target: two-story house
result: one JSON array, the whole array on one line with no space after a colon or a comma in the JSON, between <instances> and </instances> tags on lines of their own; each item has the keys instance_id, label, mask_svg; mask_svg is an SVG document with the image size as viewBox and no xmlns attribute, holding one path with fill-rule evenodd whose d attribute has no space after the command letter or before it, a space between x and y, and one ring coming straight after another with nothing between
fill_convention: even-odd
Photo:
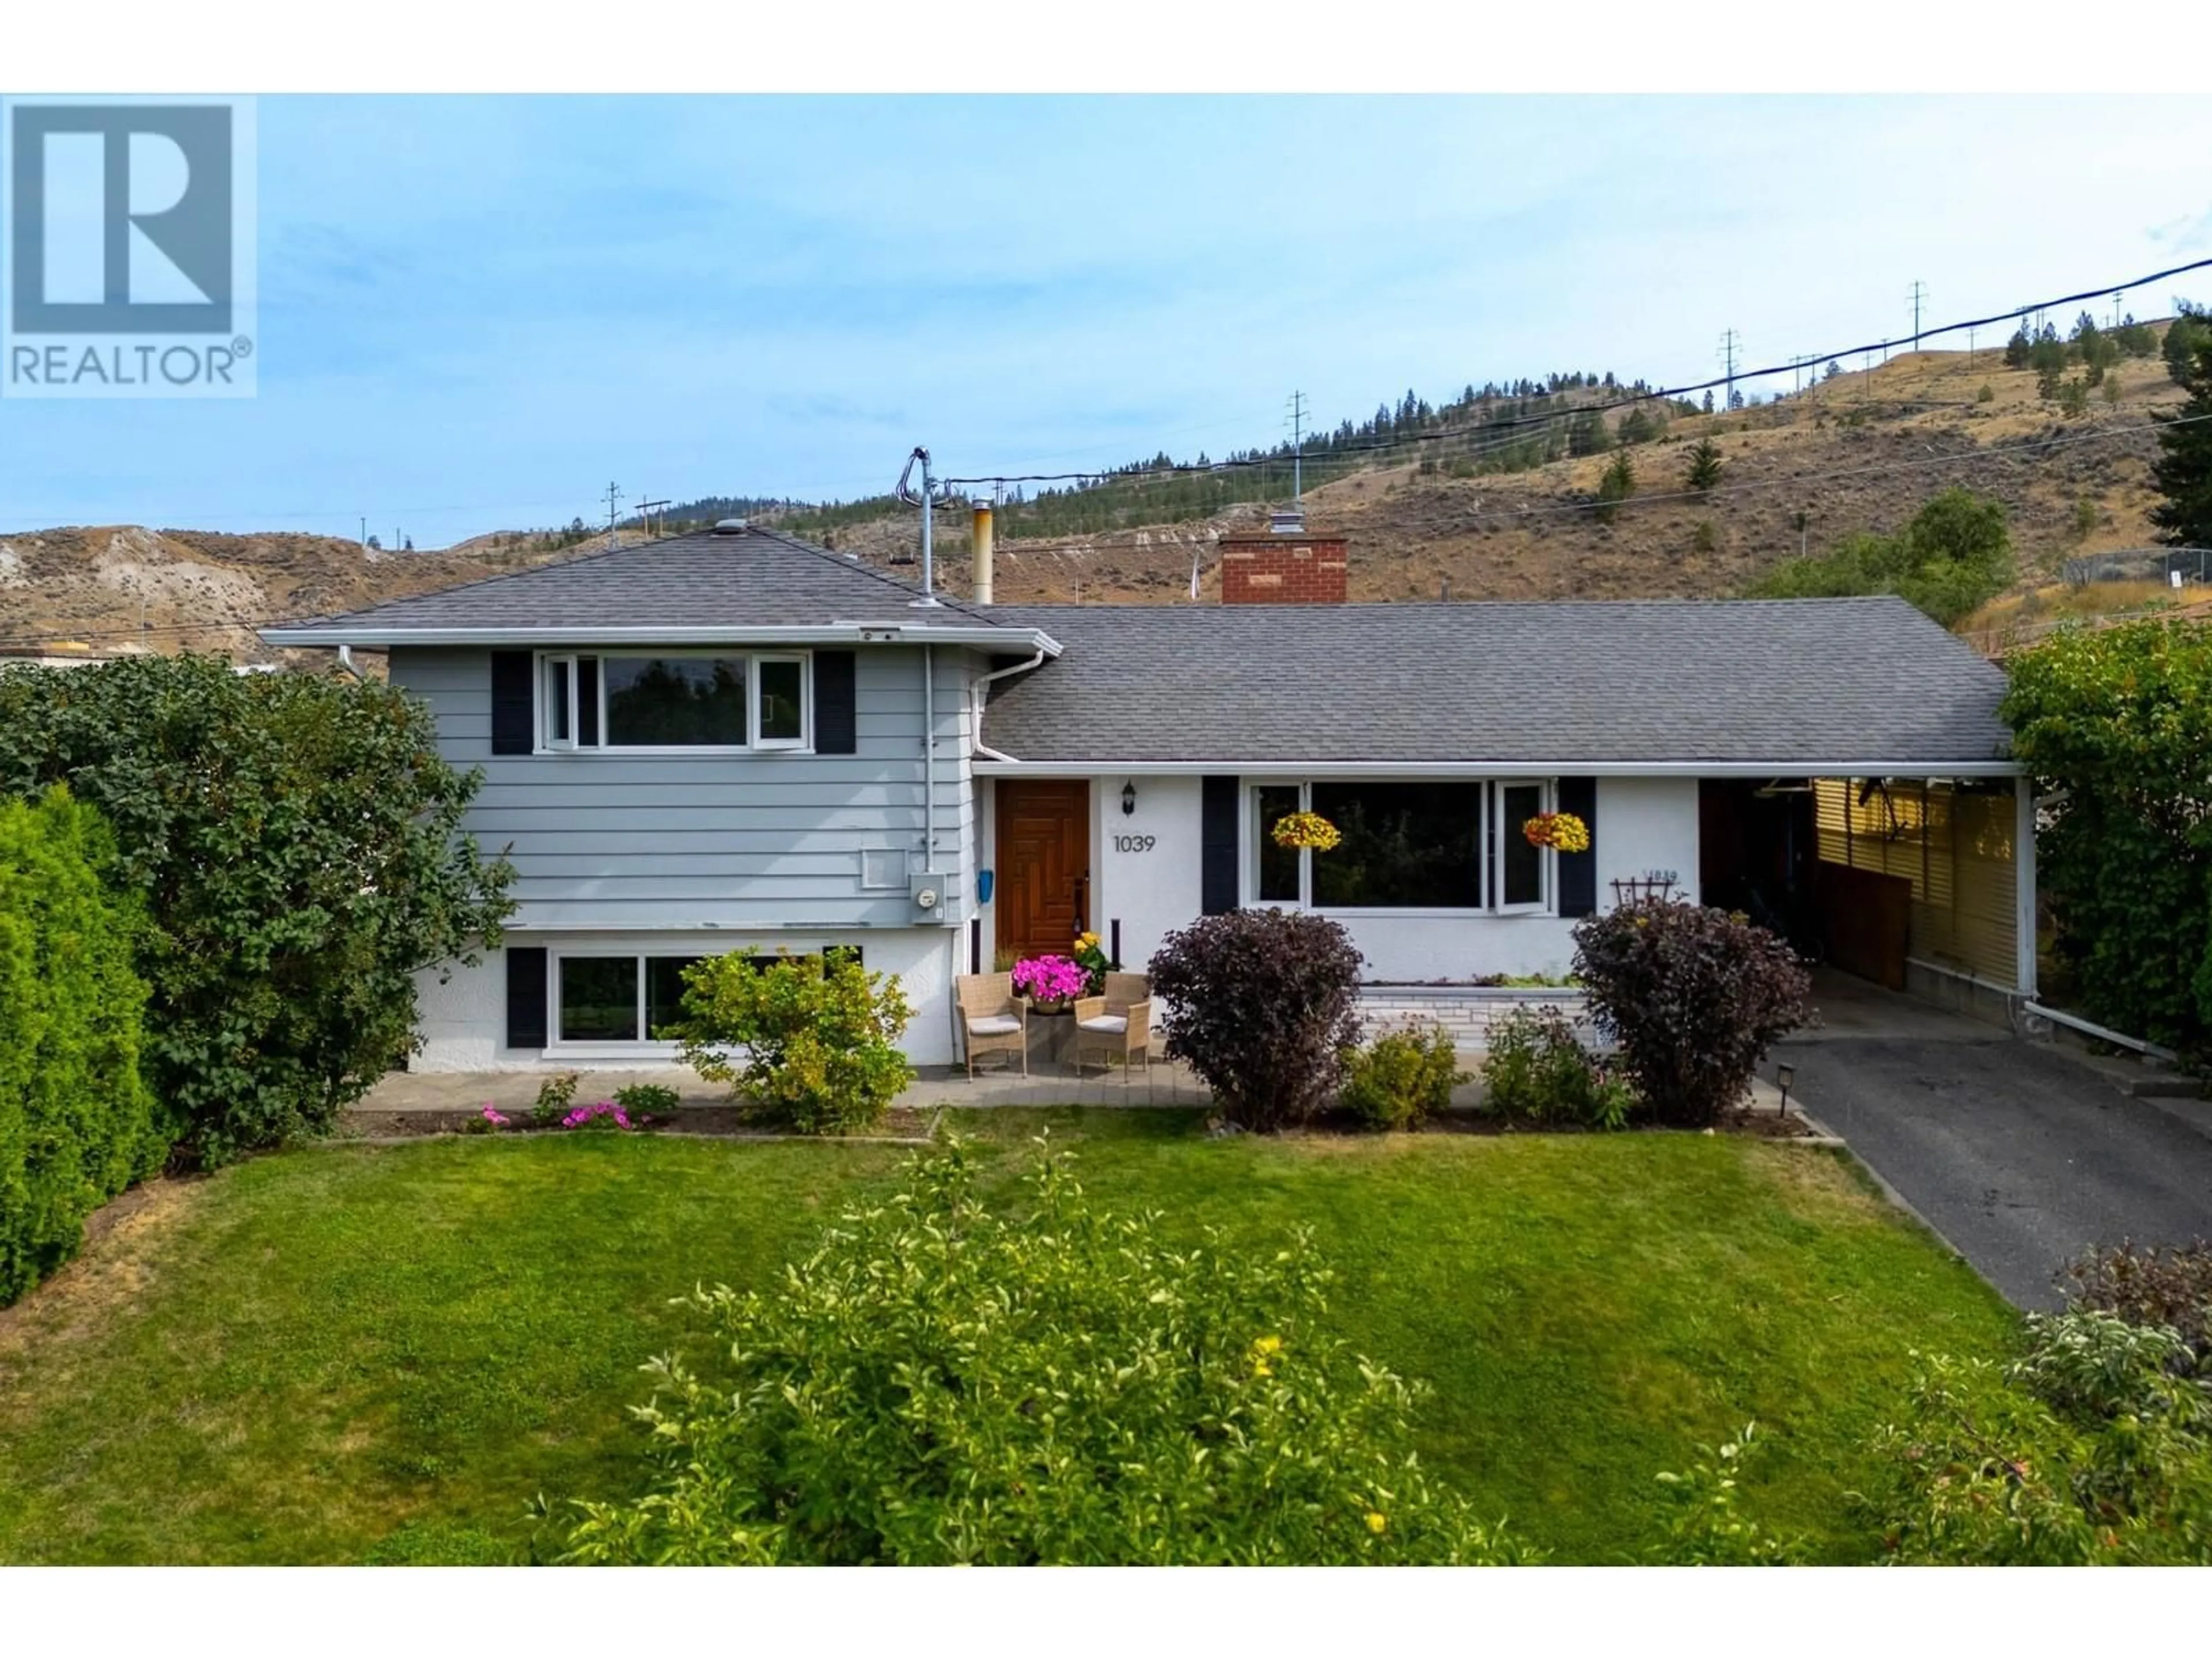
<instances>
[{"instance_id":1,"label":"two-story house","mask_svg":"<svg viewBox=\"0 0 2212 1659\"><path fill-rule=\"evenodd\" d=\"M738 522L263 633L271 645L385 650L392 681L429 702L448 760L485 775L467 827L516 866L518 908L501 952L424 988L423 1069L664 1063L682 964L708 951L857 947L869 969L898 974L919 1011L907 1047L924 1064L957 1058L951 980L1012 953L1063 951L1084 926L1139 968L1165 933L1201 915L1249 905L1298 905L1345 921L1381 983L1565 971L1575 917L1652 890L1743 907L1860 971L1993 1003L2033 991L2033 811L1997 717L2001 673L1902 601L1346 604L1346 544L1291 522L1222 541L1223 603L1167 606L997 605L923 592L855 558ZM1344 839L1327 854L1275 846L1271 824L1301 807L1329 817ZM1583 818L1595 844L1578 854L1529 845L1523 824L1555 808Z\"/></svg>"}]
</instances>

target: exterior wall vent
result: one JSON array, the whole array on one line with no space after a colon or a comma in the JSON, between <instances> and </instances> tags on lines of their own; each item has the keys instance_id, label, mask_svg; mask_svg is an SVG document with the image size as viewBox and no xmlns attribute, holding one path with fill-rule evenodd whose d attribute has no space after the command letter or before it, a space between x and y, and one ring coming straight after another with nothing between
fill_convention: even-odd
<instances>
[{"instance_id":1,"label":"exterior wall vent","mask_svg":"<svg viewBox=\"0 0 2212 1659\"><path fill-rule=\"evenodd\" d=\"M1272 534L1298 535L1305 532L1305 519L1302 508L1273 509L1269 514L1269 530Z\"/></svg>"}]
</instances>

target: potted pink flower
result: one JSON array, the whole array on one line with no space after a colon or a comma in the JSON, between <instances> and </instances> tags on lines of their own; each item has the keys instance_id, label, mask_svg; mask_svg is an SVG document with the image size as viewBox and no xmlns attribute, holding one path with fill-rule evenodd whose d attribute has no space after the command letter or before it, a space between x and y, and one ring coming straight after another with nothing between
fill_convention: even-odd
<instances>
[{"instance_id":1,"label":"potted pink flower","mask_svg":"<svg viewBox=\"0 0 2212 1659\"><path fill-rule=\"evenodd\" d=\"M1030 999L1040 1013L1064 1012L1076 999L1086 994L1090 982L1090 974L1081 964L1065 956L1048 954L1018 961L1011 975L1016 992Z\"/></svg>"}]
</instances>

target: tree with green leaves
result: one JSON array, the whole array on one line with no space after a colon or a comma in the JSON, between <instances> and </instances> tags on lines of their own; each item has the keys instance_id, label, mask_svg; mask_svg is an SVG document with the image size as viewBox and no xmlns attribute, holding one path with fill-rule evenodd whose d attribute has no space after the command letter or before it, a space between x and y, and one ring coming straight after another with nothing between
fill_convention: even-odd
<instances>
[{"instance_id":1,"label":"tree with green leaves","mask_svg":"<svg viewBox=\"0 0 2212 1659\"><path fill-rule=\"evenodd\" d=\"M2008 341L2004 349L2003 361L2007 368L2017 369L2027 368L2030 363L2033 342L2024 321Z\"/></svg>"},{"instance_id":2,"label":"tree with green leaves","mask_svg":"<svg viewBox=\"0 0 2212 1659\"><path fill-rule=\"evenodd\" d=\"M2212 842L2204 831L2212 817L2212 628L2154 618L2093 631L2071 629L2007 659L2009 690L2001 712L2014 731L2014 750L2050 809L2037 839L2038 882L2057 921L2056 953L2071 966L2082 1012L2094 1020L2200 1059L2212 1055Z\"/></svg>"},{"instance_id":3,"label":"tree with green leaves","mask_svg":"<svg viewBox=\"0 0 2212 1659\"><path fill-rule=\"evenodd\" d=\"M2184 301L2177 302L2177 315L2166 330L2160 349L2170 376L2177 384L2185 382L2198 346L2212 343L2212 314Z\"/></svg>"},{"instance_id":4,"label":"tree with green leaves","mask_svg":"<svg viewBox=\"0 0 2212 1659\"><path fill-rule=\"evenodd\" d=\"M1787 560L1771 570L1749 589L1752 598L1809 598L1895 593L1948 627L2001 592L2012 580L2013 568L2003 504L1954 487L1929 501L1900 533L1891 536L1855 534L1825 554Z\"/></svg>"},{"instance_id":5,"label":"tree with green leaves","mask_svg":"<svg viewBox=\"0 0 2212 1659\"><path fill-rule=\"evenodd\" d=\"M1689 453L1684 475L1684 483L1686 489L1701 493L1709 492L1718 484L1723 470L1723 460L1720 451L1711 437L1700 440Z\"/></svg>"},{"instance_id":6,"label":"tree with green leaves","mask_svg":"<svg viewBox=\"0 0 2212 1659\"><path fill-rule=\"evenodd\" d=\"M2197 347L2182 385L2190 395L2179 410L2158 416L2160 453L2153 464L2153 479L2164 499L2148 515L2169 544L2184 546L2212 547L2212 332Z\"/></svg>"},{"instance_id":7,"label":"tree with green leaves","mask_svg":"<svg viewBox=\"0 0 2212 1659\"><path fill-rule=\"evenodd\" d=\"M338 1113L407 1054L415 1039L417 973L496 946L513 870L503 860L487 862L459 827L481 774L459 774L440 757L429 708L388 684L307 673L236 674L221 657L191 654L0 673L0 798L34 799L58 781L100 810L115 834L115 884L143 897L148 921L136 965L150 986L144 1066L161 1106L179 1121L181 1158L208 1166L333 1127Z\"/></svg>"}]
</instances>

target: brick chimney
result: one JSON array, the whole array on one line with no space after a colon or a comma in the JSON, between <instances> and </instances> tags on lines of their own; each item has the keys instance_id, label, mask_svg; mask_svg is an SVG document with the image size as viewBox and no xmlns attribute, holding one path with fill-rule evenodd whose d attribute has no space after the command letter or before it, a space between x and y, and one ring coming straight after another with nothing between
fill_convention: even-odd
<instances>
[{"instance_id":1,"label":"brick chimney","mask_svg":"<svg viewBox=\"0 0 2212 1659\"><path fill-rule=\"evenodd\" d=\"M1222 559L1222 602L1225 605L1279 604L1342 604L1347 601L1347 539L1345 536L1307 532L1301 514L1278 514L1268 531L1223 535L1218 541Z\"/></svg>"}]
</instances>

